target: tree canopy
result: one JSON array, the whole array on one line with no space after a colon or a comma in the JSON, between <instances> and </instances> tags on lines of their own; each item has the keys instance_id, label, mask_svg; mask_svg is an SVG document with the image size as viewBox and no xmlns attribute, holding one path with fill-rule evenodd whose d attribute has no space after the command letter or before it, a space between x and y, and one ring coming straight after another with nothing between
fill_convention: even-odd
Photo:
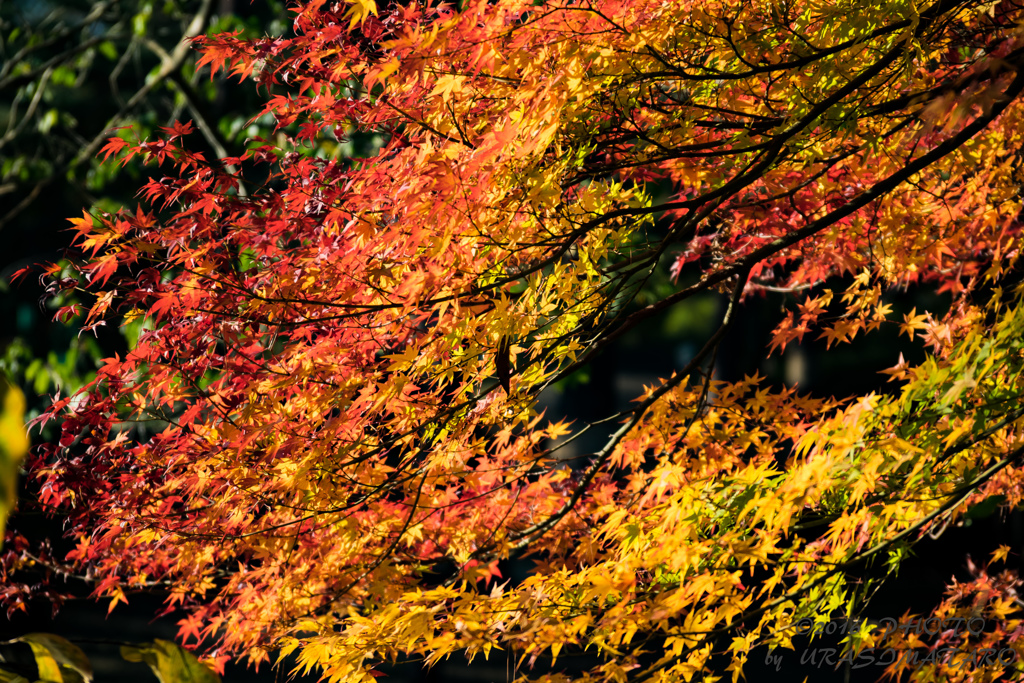
<instances>
[{"instance_id":1,"label":"tree canopy","mask_svg":"<svg viewBox=\"0 0 1024 683\"><path fill-rule=\"evenodd\" d=\"M80 259L49 270L51 289L92 297L80 311L86 327L145 321L131 352L108 359L83 392L58 398L37 423L61 422L60 442L36 447L27 466L39 504L64 518L75 547L62 562L114 605L138 587L168 591L168 607L187 610L179 635L215 657L288 655L332 681L370 681L381 662L512 653L520 680L677 681L740 672L754 646L791 647L801 619L857 614L866 599L856 573L867 564L896 569L919 538L937 535L983 501L1011 510L1022 501L1024 318L1019 281L1024 43L1021 5L1004 1L769 2L625 0L534 3L504 0L374 6L373 2L295 4L293 34L260 40L224 33L195 40L203 63L251 83L284 134L250 141L241 156L214 158L195 149L193 125L175 124L146 140L123 129L102 149L107 163L142 158L159 172L140 189L145 208L73 218ZM536 409L539 393L579 370L632 328L709 291L727 300L721 320L690 361L639 395L628 410L602 419L615 427L603 447L573 462L559 458L560 447L601 424L554 422ZM894 357L887 390L859 396L814 396L752 376L731 382L713 376L717 350L729 324L769 291L788 294L767 353L818 335L835 344L896 327L929 352L919 364ZM937 618L985 616L987 629L942 635L948 647L1020 647L1016 574L984 564L933 608ZM895 663L919 679L980 680L999 666L935 661L921 668ZM898 317L888 297L909 287L945 293L949 304ZM364 158L321 154L319 141L375 140ZM913 638L863 628L849 639L852 648ZM635 304L657 274L668 272L675 288L640 307ZM521 582L502 578L502 562L527 557L536 566ZM7 544L6 572L15 577L25 543ZM563 668L567 655L584 651L596 658L586 670Z\"/></svg>"}]
</instances>

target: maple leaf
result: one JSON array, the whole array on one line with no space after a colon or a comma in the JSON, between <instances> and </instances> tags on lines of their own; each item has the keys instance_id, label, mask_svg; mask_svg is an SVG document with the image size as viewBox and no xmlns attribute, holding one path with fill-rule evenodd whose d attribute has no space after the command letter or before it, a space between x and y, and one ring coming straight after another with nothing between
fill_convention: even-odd
<instances>
[{"instance_id":1,"label":"maple leaf","mask_svg":"<svg viewBox=\"0 0 1024 683\"><path fill-rule=\"evenodd\" d=\"M193 613L178 622L179 627L177 635L183 643L186 643L190 637L194 637L197 643L201 642L203 639L202 633L206 623L200 615Z\"/></svg>"},{"instance_id":2,"label":"maple leaf","mask_svg":"<svg viewBox=\"0 0 1024 683\"><path fill-rule=\"evenodd\" d=\"M378 12L376 4L374 0L345 0L351 5L344 17L349 20L349 29L351 30L354 26L363 24L370 16L376 16Z\"/></svg>"}]
</instances>

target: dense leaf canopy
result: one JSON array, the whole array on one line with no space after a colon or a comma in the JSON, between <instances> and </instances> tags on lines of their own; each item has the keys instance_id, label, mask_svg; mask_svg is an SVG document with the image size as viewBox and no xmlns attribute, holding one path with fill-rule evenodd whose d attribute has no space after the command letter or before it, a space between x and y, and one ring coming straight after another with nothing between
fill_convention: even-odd
<instances>
[{"instance_id":1,"label":"dense leaf canopy","mask_svg":"<svg viewBox=\"0 0 1024 683\"><path fill-rule=\"evenodd\" d=\"M36 449L30 469L40 502L65 517L76 547L64 561L116 604L131 588L159 587L189 613L180 632L220 656L289 653L333 681L369 681L381 661L512 652L524 679L562 680L563 654L585 650L596 658L578 681L685 681L722 665L736 676L754 645L791 646L797 621L860 607L855 571L867 563L896 566L923 533L936 534L992 495L1007 509L1020 503L1024 324L1019 282L1024 42L1021 6L1005 1L880 2L591 0L534 4L517 0L378 7L318 1L296 5L293 35L252 41L225 33L197 40L202 62L246 79L267 96L265 112L296 134L251 142L241 158L211 159L189 147L190 125L174 125L158 139L137 140L124 130L104 148L110 160L142 157L166 174L142 188L147 208L74 219L82 256L76 270L51 269L53 288L90 291L86 325L145 319L147 328L128 355L110 359L80 396L60 398L42 419L63 421L61 442ZM594 426L553 422L537 411L538 394L593 359L635 326L709 291L727 299L723 319L689 363L637 396L601 449L571 463L559 459L559 447ZM774 349L822 334L831 345L894 326L928 348L926 361L892 368L890 392L848 397L810 396L751 377L734 383L715 378L711 369L727 326L767 290L790 294L771 341ZM974 583L957 585L935 616L987 615L997 627L947 636L947 645L1019 647L1015 575L977 569ZM950 306L897 317L886 293L912 287L949 293ZM318 156L318 141L376 134L378 150L363 160ZM671 272L677 287L645 307L631 305L657 272ZM498 562L529 557L537 567L518 584L501 580ZM984 673L935 662L913 674L957 681ZM881 640L865 629L852 640L858 648Z\"/></svg>"}]
</instances>

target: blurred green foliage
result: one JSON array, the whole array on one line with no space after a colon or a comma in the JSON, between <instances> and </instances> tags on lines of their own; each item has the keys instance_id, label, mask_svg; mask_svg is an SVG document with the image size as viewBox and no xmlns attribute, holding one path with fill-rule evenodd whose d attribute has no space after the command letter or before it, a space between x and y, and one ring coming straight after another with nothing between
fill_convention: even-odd
<instances>
[{"instance_id":1,"label":"blurred green foliage","mask_svg":"<svg viewBox=\"0 0 1024 683\"><path fill-rule=\"evenodd\" d=\"M90 683L94 679L93 668L87 656L77 645L62 637L46 633L30 633L7 642L8 646L18 644L27 645L31 650L31 663L35 671L29 671L27 666L19 666L17 661L9 662L0 655L0 683L30 683L34 680L40 683ZM201 663L188 651L169 641L158 639L153 642L135 645L121 645L121 655L127 662L141 662L147 664L160 683L219 683L220 677Z\"/></svg>"}]
</instances>

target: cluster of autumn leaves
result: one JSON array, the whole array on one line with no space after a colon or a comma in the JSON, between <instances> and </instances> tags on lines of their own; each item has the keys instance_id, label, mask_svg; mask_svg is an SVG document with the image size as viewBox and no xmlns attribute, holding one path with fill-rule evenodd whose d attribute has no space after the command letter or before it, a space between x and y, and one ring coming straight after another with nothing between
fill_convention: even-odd
<instances>
[{"instance_id":1,"label":"cluster of autumn leaves","mask_svg":"<svg viewBox=\"0 0 1024 683\"><path fill-rule=\"evenodd\" d=\"M565 654L586 651L596 659L575 680L691 680L709 673L724 655L735 679L754 646L793 647L794 624L863 607L856 568L897 565L916 540L959 521L971 505L998 496L1008 510L1021 502L1020 441L1024 316L1018 293L1024 37L1014 2L672 2L629 0L543 3L500 0L447 4L297 3L294 37L251 42L227 34L197 39L203 62L255 81L280 125L276 139L253 140L244 156L212 162L190 146L188 124L167 129L161 140L110 139L106 155L141 155L155 166L138 211L74 219L82 256L74 272L51 271L55 284L93 293L85 325L144 317L148 327L128 354L110 359L81 395L59 399L42 420L62 419L62 438L31 455L28 469L40 505L66 516L76 547L63 562L95 580L95 592L116 602L129 590L160 585L187 612L181 634L217 657L288 655L332 681L370 681L380 662L506 652L522 664L522 679L559 681ZM720 324L694 358L606 421L616 425L604 447L578 461L560 460L559 445L592 427L551 422L536 410L538 394L594 358L626 331L702 293L718 291L729 301ZM724 383L711 373L725 329L767 290L791 293L771 344L779 349L813 334L837 343L895 324L928 347L927 362L893 367L893 391L854 397L810 396L754 378ZM995 628L963 635L958 647L1017 647L1016 576L991 581L981 572L935 608L935 615L985 614ZM951 307L897 319L885 293L906 286L949 292ZM323 158L316 141L357 131L379 134L379 151L369 159ZM644 308L631 305L658 270L675 275L676 290ZM518 585L500 579L500 564L529 557L537 568ZM910 673L962 681L983 674L935 665ZM851 648L878 644L867 628L850 637Z\"/></svg>"}]
</instances>

